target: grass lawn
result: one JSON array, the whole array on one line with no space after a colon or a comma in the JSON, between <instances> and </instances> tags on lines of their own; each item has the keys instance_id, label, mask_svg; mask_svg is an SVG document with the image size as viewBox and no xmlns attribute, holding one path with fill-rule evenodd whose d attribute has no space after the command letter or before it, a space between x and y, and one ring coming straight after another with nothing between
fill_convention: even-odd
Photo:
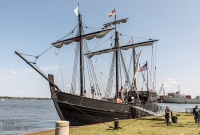
<instances>
[{"instance_id":1,"label":"grass lawn","mask_svg":"<svg viewBox=\"0 0 200 135\"><path fill-rule=\"evenodd\" d=\"M152 120L156 117L148 117L143 119L133 120L135 119L125 120L119 121L119 126L123 128L117 130L112 129L114 128L108 128L110 127L103 124L93 125L75 128L70 128L70 135L191 135L200 134L200 126L194 123L194 120L193 115L187 115L184 113L178 113L181 116L177 116L178 118L178 123L171 123L173 124L169 126L168 127L164 121ZM51 133L37 134L34 135L53 135L56 133L54 132ZM113 127L115 123L111 122L107 124Z\"/></svg>"}]
</instances>

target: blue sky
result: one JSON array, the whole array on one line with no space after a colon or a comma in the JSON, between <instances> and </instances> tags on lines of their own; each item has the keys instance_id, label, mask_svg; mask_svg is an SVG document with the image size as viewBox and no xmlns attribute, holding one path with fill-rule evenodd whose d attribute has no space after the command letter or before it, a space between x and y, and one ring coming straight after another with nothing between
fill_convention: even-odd
<instances>
[{"instance_id":1,"label":"blue sky","mask_svg":"<svg viewBox=\"0 0 200 135\"><path fill-rule=\"evenodd\" d=\"M115 8L117 12L117 18L120 19L128 17L130 21L119 28L124 34L147 38L159 39L156 49L156 68L157 66L156 76L157 92L163 82L164 83L165 93L170 92L175 92L178 88L179 84L182 93L194 96L200 95L200 67L199 63L200 39L199 37L200 33L200 0L187 1L177 0L176 1L170 0L165 1L155 0L145 0L141 1L133 0L128 0L124 1L118 0L78 0L69 1L65 0L54 1L52 0L33 0L35 1L20 0L16 1L12 0L0 0L0 35L1 39L0 46L0 96L17 96L40 97L50 97L49 87L47 82L16 55L15 55L14 51L18 51L22 53L38 55L51 46L51 43L56 41L71 31L77 25L77 17L73 12L79 1L80 5L80 10L83 15L83 23L88 26L95 27L100 27L105 23L113 21L113 18L108 18L108 13L112 11ZM46 74L51 73L55 73L56 58L49 55L55 52L53 48L43 57L37 63L43 70ZM69 65L72 65L70 58L71 52L62 60L67 70ZM70 78L67 72L66 81ZM140 62L142 63L146 62L145 58ZM64 50L62 50L63 56L65 55ZM99 61L100 64L104 61ZM127 38L123 41L126 42ZM141 56L146 56L145 54Z\"/></svg>"}]
</instances>

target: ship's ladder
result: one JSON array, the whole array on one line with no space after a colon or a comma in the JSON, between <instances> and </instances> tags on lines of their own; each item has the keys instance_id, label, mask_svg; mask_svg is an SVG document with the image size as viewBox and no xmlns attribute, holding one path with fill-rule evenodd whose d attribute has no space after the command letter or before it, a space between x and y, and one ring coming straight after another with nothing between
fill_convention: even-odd
<instances>
[{"instance_id":1,"label":"ship's ladder","mask_svg":"<svg viewBox=\"0 0 200 135\"><path fill-rule=\"evenodd\" d=\"M153 115L157 117L161 117L163 115L158 113L159 112L154 112L150 110L137 106L132 106L132 107L137 109L148 113L149 114Z\"/></svg>"}]
</instances>

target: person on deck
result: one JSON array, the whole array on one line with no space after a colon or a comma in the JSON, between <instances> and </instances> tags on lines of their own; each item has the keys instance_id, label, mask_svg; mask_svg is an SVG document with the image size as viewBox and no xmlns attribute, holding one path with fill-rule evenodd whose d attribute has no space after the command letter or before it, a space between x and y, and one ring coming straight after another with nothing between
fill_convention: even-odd
<instances>
[{"instance_id":1,"label":"person on deck","mask_svg":"<svg viewBox=\"0 0 200 135\"><path fill-rule=\"evenodd\" d=\"M194 109L193 107L193 112L195 123L196 125L198 123L199 126L200 118L199 120L200 115L199 117L200 112L199 114L199 109L197 105L196 105Z\"/></svg>"},{"instance_id":2,"label":"person on deck","mask_svg":"<svg viewBox=\"0 0 200 135\"><path fill-rule=\"evenodd\" d=\"M122 100L120 98L116 98L116 103L122 103Z\"/></svg>"},{"instance_id":3,"label":"person on deck","mask_svg":"<svg viewBox=\"0 0 200 135\"><path fill-rule=\"evenodd\" d=\"M93 86L92 85L91 90L92 98L94 99L95 90Z\"/></svg>"},{"instance_id":4,"label":"person on deck","mask_svg":"<svg viewBox=\"0 0 200 135\"><path fill-rule=\"evenodd\" d=\"M171 126L171 111L168 106L166 106L165 113L165 119L166 121L168 127L170 123Z\"/></svg>"},{"instance_id":5,"label":"person on deck","mask_svg":"<svg viewBox=\"0 0 200 135\"><path fill-rule=\"evenodd\" d=\"M131 102L129 103L134 104L135 102L135 101L134 97L131 97Z\"/></svg>"},{"instance_id":6,"label":"person on deck","mask_svg":"<svg viewBox=\"0 0 200 135\"><path fill-rule=\"evenodd\" d=\"M83 97L87 97L86 94L86 90L84 90L83 95Z\"/></svg>"},{"instance_id":7,"label":"person on deck","mask_svg":"<svg viewBox=\"0 0 200 135\"><path fill-rule=\"evenodd\" d=\"M119 92L123 92L123 87L122 85L119 91Z\"/></svg>"},{"instance_id":8,"label":"person on deck","mask_svg":"<svg viewBox=\"0 0 200 135\"><path fill-rule=\"evenodd\" d=\"M121 88L118 93L118 97L119 95L120 99L123 91L123 87L121 85Z\"/></svg>"}]
</instances>

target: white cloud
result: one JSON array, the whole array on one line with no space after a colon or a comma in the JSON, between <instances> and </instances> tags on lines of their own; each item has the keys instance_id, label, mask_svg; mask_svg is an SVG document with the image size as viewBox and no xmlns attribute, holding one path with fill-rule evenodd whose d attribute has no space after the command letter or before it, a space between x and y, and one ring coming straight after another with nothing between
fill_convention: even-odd
<instances>
[{"instance_id":1,"label":"white cloud","mask_svg":"<svg viewBox=\"0 0 200 135\"><path fill-rule=\"evenodd\" d=\"M190 91L190 89L181 89L181 91Z\"/></svg>"},{"instance_id":2,"label":"white cloud","mask_svg":"<svg viewBox=\"0 0 200 135\"><path fill-rule=\"evenodd\" d=\"M198 83L198 81L190 81L190 83Z\"/></svg>"},{"instance_id":3,"label":"white cloud","mask_svg":"<svg viewBox=\"0 0 200 135\"><path fill-rule=\"evenodd\" d=\"M10 73L14 75L9 75L9 74L1 76L0 77L0 81L10 80L11 79L16 77L17 76L12 76L18 74L19 75L29 74L34 72L35 73L37 72L35 70L31 68L26 68L28 69L23 69L17 70L17 73L14 71L9 71L12 72ZM49 66L47 67L39 68L43 71L48 71L56 69L56 66ZM34 77L38 77L40 76L36 76Z\"/></svg>"},{"instance_id":4,"label":"white cloud","mask_svg":"<svg viewBox=\"0 0 200 135\"><path fill-rule=\"evenodd\" d=\"M36 91L39 89L34 89Z\"/></svg>"},{"instance_id":5,"label":"white cloud","mask_svg":"<svg viewBox=\"0 0 200 135\"><path fill-rule=\"evenodd\" d=\"M1 74L3 72L1 71L0 71Z\"/></svg>"},{"instance_id":6,"label":"white cloud","mask_svg":"<svg viewBox=\"0 0 200 135\"><path fill-rule=\"evenodd\" d=\"M172 84L178 84L180 82L172 81L168 83Z\"/></svg>"},{"instance_id":7,"label":"white cloud","mask_svg":"<svg viewBox=\"0 0 200 135\"><path fill-rule=\"evenodd\" d=\"M15 71L11 71L12 74L16 74L16 72Z\"/></svg>"},{"instance_id":8,"label":"white cloud","mask_svg":"<svg viewBox=\"0 0 200 135\"><path fill-rule=\"evenodd\" d=\"M164 86L167 85L171 84L168 82L163 82Z\"/></svg>"},{"instance_id":9,"label":"white cloud","mask_svg":"<svg viewBox=\"0 0 200 135\"><path fill-rule=\"evenodd\" d=\"M172 81L176 79L173 78L168 78L165 80Z\"/></svg>"}]
</instances>

